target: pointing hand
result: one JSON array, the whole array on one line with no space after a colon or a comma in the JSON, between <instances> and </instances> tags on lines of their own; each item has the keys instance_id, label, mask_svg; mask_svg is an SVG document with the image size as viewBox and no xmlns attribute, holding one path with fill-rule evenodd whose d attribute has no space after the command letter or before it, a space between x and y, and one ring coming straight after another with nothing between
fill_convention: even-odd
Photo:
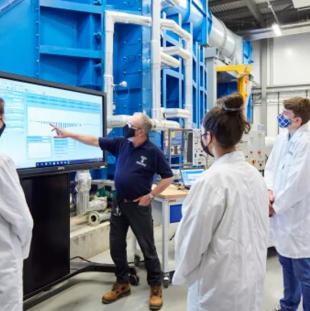
<instances>
[{"instance_id":1,"label":"pointing hand","mask_svg":"<svg viewBox=\"0 0 310 311\"><path fill-rule=\"evenodd\" d=\"M49 125L53 128L52 129L51 131L55 131L56 132L56 136L54 137L59 138L66 138L70 137L70 133L67 131L63 129L57 127L52 124Z\"/></svg>"}]
</instances>

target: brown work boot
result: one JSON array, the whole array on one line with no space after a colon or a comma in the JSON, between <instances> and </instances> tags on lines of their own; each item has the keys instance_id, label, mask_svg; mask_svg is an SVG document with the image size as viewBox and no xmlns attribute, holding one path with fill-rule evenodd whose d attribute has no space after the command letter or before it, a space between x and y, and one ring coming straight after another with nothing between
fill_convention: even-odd
<instances>
[{"instance_id":1,"label":"brown work boot","mask_svg":"<svg viewBox=\"0 0 310 311\"><path fill-rule=\"evenodd\" d=\"M121 298L122 297L130 295L131 291L129 283L120 283L116 282L113 286L111 291L110 291L106 293L102 296L102 303L107 304L111 303Z\"/></svg>"},{"instance_id":2,"label":"brown work boot","mask_svg":"<svg viewBox=\"0 0 310 311\"><path fill-rule=\"evenodd\" d=\"M149 306L150 310L160 310L163 304L162 294L162 290L161 286L151 286L150 293Z\"/></svg>"}]
</instances>

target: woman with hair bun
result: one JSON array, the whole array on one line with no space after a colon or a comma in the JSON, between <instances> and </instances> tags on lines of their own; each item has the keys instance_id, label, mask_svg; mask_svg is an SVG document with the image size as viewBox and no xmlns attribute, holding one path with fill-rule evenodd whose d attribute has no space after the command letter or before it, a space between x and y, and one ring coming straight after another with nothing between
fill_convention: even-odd
<instances>
[{"instance_id":1,"label":"woman with hair bun","mask_svg":"<svg viewBox=\"0 0 310 311\"><path fill-rule=\"evenodd\" d=\"M246 121L243 112L243 98L238 93L217 100L217 106L208 112L203 120L201 140L204 151L214 157L216 161L196 182L192 187L183 205L182 211L183 217L178 227L175 241L176 259L176 269L173 280L176 285L186 284L188 288L188 310L195 311L261 311L262 303L268 239L268 192L263 178L257 170L246 162L244 155L236 150L236 146L240 141L243 134L249 131L250 127Z\"/></svg>"}]
</instances>

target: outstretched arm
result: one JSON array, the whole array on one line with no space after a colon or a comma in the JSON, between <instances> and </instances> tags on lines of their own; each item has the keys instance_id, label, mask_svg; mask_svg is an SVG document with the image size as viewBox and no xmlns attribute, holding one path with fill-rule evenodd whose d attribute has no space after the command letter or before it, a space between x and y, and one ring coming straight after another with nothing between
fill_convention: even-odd
<instances>
[{"instance_id":1,"label":"outstretched arm","mask_svg":"<svg viewBox=\"0 0 310 311\"><path fill-rule=\"evenodd\" d=\"M98 147L99 145L99 141L98 137L89 135L84 135L71 132L57 127L52 124L49 125L52 127L52 131L55 131L56 135L56 138L71 138L85 144Z\"/></svg>"}]
</instances>

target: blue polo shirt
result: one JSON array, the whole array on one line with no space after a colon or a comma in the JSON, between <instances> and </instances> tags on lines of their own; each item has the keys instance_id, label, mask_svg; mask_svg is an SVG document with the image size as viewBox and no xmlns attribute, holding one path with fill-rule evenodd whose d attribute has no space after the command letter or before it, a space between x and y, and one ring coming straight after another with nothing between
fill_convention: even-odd
<instances>
[{"instance_id":1,"label":"blue polo shirt","mask_svg":"<svg viewBox=\"0 0 310 311\"><path fill-rule=\"evenodd\" d=\"M134 200L141 196L145 195L151 192L151 189L154 175L157 174L161 176L161 178L168 178L173 176L171 169L161 150L154 144L148 140L140 146L136 147L129 140L122 137L117 138L99 138L99 145L102 150L106 150L116 157L116 167L114 179L117 192L120 199Z\"/></svg>"}]
</instances>

